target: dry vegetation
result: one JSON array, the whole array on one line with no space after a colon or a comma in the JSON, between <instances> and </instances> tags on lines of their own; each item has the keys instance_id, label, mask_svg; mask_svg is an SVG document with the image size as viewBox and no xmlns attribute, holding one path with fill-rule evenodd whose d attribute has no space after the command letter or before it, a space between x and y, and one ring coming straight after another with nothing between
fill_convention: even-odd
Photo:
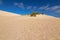
<instances>
[{"instance_id":1,"label":"dry vegetation","mask_svg":"<svg viewBox=\"0 0 60 40\"><path fill-rule=\"evenodd\" d=\"M35 17L37 16L35 15L39 15L42 14L43 15L45 13L34 12L33 13L29 15L32 17L32 16Z\"/></svg>"}]
</instances>

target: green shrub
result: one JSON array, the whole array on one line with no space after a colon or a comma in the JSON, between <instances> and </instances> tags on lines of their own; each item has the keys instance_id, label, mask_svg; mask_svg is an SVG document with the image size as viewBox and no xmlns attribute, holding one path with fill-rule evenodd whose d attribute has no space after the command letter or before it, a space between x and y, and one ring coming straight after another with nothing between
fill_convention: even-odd
<instances>
[{"instance_id":1,"label":"green shrub","mask_svg":"<svg viewBox=\"0 0 60 40\"><path fill-rule=\"evenodd\" d=\"M40 14L37 12L32 12L34 13L30 14L30 16L36 17L36 15Z\"/></svg>"}]
</instances>

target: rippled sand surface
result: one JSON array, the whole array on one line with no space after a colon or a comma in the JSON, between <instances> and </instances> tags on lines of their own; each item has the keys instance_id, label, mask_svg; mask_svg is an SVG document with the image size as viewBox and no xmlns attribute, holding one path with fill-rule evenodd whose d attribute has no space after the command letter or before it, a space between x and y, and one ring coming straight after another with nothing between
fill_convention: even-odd
<instances>
[{"instance_id":1,"label":"rippled sand surface","mask_svg":"<svg viewBox=\"0 0 60 40\"><path fill-rule=\"evenodd\" d=\"M60 18L57 18L45 15L42 15L35 17L21 16L2 16L0 15L0 40L60 40ZM2 13L3 15L3 13L7 14L4 12L0 12L0 14Z\"/></svg>"}]
</instances>

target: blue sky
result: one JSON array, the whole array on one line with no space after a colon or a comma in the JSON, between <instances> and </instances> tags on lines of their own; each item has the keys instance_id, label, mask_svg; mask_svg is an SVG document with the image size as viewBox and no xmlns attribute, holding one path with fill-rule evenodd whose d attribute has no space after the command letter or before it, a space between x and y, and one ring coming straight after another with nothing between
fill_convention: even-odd
<instances>
[{"instance_id":1,"label":"blue sky","mask_svg":"<svg viewBox=\"0 0 60 40\"><path fill-rule=\"evenodd\" d=\"M15 13L20 14L30 14L30 13L38 11L39 12L44 13L48 15L59 17L60 17L60 0L0 0L0 10L2 10Z\"/></svg>"}]
</instances>

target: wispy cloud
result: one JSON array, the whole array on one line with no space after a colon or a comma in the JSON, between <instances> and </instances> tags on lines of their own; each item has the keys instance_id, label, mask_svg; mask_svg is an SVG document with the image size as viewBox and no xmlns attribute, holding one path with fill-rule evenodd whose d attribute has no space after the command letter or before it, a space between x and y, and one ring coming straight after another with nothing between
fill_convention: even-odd
<instances>
[{"instance_id":1,"label":"wispy cloud","mask_svg":"<svg viewBox=\"0 0 60 40\"><path fill-rule=\"evenodd\" d=\"M51 10L57 13L60 13L60 6L56 5L58 6L53 6L49 8Z\"/></svg>"},{"instance_id":2,"label":"wispy cloud","mask_svg":"<svg viewBox=\"0 0 60 40\"><path fill-rule=\"evenodd\" d=\"M23 2L19 3L15 2L14 5L20 8L24 9L33 10L37 10L37 7L35 6L25 6L25 4Z\"/></svg>"},{"instance_id":3,"label":"wispy cloud","mask_svg":"<svg viewBox=\"0 0 60 40\"><path fill-rule=\"evenodd\" d=\"M25 8L24 3L20 2L22 3L19 3L15 2L14 5L20 8L24 9Z\"/></svg>"},{"instance_id":4,"label":"wispy cloud","mask_svg":"<svg viewBox=\"0 0 60 40\"><path fill-rule=\"evenodd\" d=\"M60 6L55 6L51 7L51 10L56 10L60 8Z\"/></svg>"},{"instance_id":5,"label":"wispy cloud","mask_svg":"<svg viewBox=\"0 0 60 40\"><path fill-rule=\"evenodd\" d=\"M60 13L60 6L56 5L58 6L52 6L48 4L44 6L39 7L35 6L25 6L25 4L23 2L19 3L15 2L14 5L18 7L23 9L27 9L33 11L37 11L43 9L41 10L52 11L58 13Z\"/></svg>"},{"instance_id":6,"label":"wispy cloud","mask_svg":"<svg viewBox=\"0 0 60 40\"><path fill-rule=\"evenodd\" d=\"M57 10L54 12L59 13L60 13L60 10Z\"/></svg>"},{"instance_id":7,"label":"wispy cloud","mask_svg":"<svg viewBox=\"0 0 60 40\"><path fill-rule=\"evenodd\" d=\"M60 13L60 6L54 6L50 9L53 11L57 13Z\"/></svg>"},{"instance_id":8,"label":"wispy cloud","mask_svg":"<svg viewBox=\"0 0 60 40\"><path fill-rule=\"evenodd\" d=\"M35 6L27 6L26 8L30 10L37 10L37 7Z\"/></svg>"},{"instance_id":9,"label":"wispy cloud","mask_svg":"<svg viewBox=\"0 0 60 40\"><path fill-rule=\"evenodd\" d=\"M38 9L48 10L49 8L48 9L49 5L49 4L45 6L42 6Z\"/></svg>"},{"instance_id":10,"label":"wispy cloud","mask_svg":"<svg viewBox=\"0 0 60 40\"><path fill-rule=\"evenodd\" d=\"M42 9L48 11L48 10L51 11L58 13L60 13L60 6L56 5L58 6L54 6L48 7L51 5L45 5L47 6L42 6L38 9Z\"/></svg>"},{"instance_id":11,"label":"wispy cloud","mask_svg":"<svg viewBox=\"0 0 60 40\"><path fill-rule=\"evenodd\" d=\"M35 6L33 6L33 10L37 10L37 7Z\"/></svg>"},{"instance_id":12,"label":"wispy cloud","mask_svg":"<svg viewBox=\"0 0 60 40\"><path fill-rule=\"evenodd\" d=\"M32 9L32 6L27 6L26 8L28 9Z\"/></svg>"},{"instance_id":13,"label":"wispy cloud","mask_svg":"<svg viewBox=\"0 0 60 40\"><path fill-rule=\"evenodd\" d=\"M19 3L18 7L19 7L23 9L25 8L24 3Z\"/></svg>"},{"instance_id":14,"label":"wispy cloud","mask_svg":"<svg viewBox=\"0 0 60 40\"><path fill-rule=\"evenodd\" d=\"M18 6L18 3L16 2L13 4L16 6Z\"/></svg>"},{"instance_id":15,"label":"wispy cloud","mask_svg":"<svg viewBox=\"0 0 60 40\"><path fill-rule=\"evenodd\" d=\"M0 5L2 5L2 0L0 0Z\"/></svg>"}]
</instances>

